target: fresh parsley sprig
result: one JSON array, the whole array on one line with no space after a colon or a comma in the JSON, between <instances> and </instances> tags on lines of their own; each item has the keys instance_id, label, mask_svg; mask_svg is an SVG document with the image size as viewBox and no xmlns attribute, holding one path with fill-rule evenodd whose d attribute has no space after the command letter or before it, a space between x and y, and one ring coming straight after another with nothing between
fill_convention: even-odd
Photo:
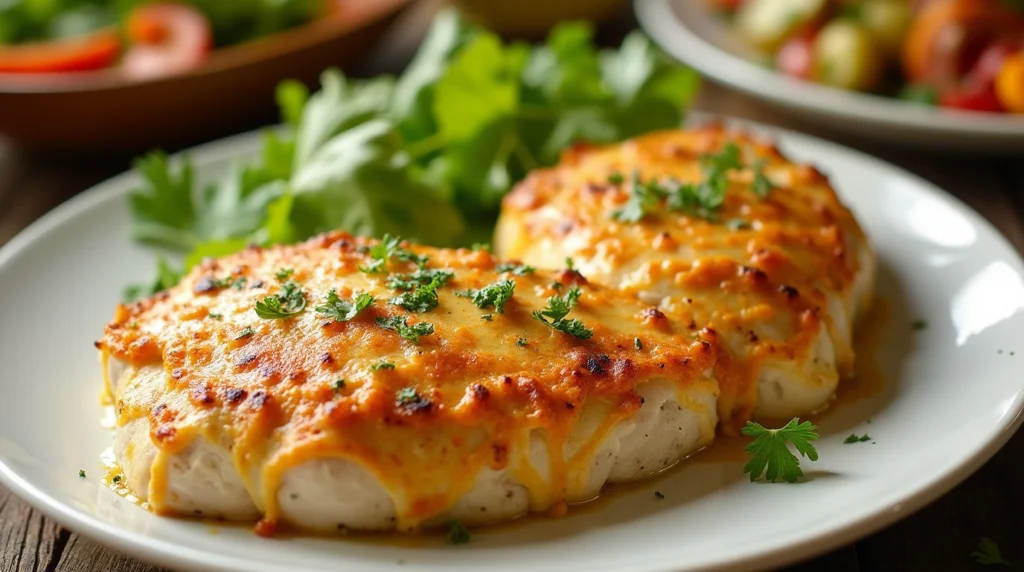
<instances>
[{"instance_id":1,"label":"fresh parsley sprig","mask_svg":"<svg viewBox=\"0 0 1024 572\"><path fill-rule=\"evenodd\" d=\"M318 315L332 319L336 322L344 322L352 320L362 311L375 303L375 298L371 295L365 292L357 295L353 301L344 300L339 297L333 287L327 294L324 304L316 307L315 310Z\"/></svg>"},{"instance_id":2,"label":"fresh parsley sprig","mask_svg":"<svg viewBox=\"0 0 1024 572\"><path fill-rule=\"evenodd\" d=\"M405 316L392 316L386 318L378 317L375 322L382 328L395 331L403 338L413 342L417 343L421 337L427 336L434 333L434 327L431 323L421 322L413 325L409 325Z\"/></svg>"},{"instance_id":3,"label":"fresh parsley sprig","mask_svg":"<svg viewBox=\"0 0 1024 572\"><path fill-rule=\"evenodd\" d=\"M389 275L386 282L388 287L395 290L412 290L417 287L423 285L427 285L436 280L440 281L440 285L444 285L454 277L453 273L449 271L438 269L419 268L412 273L400 274L393 274Z\"/></svg>"},{"instance_id":4,"label":"fresh parsley sprig","mask_svg":"<svg viewBox=\"0 0 1024 572\"><path fill-rule=\"evenodd\" d=\"M984 565L992 565L1011 566L1010 562L1003 558L999 547L991 538L983 537L979 541L975 550L968 555L978 563Z\"/></svg>"},{"instance_id":5,"label":"fresh parsley sprig","mask_svg":"<svg viewBox=\"0 0 1024 572\"><path fill-rule=\"evenodd\" d=\"M537 270L534 267L520 263L513 263L507 262L505 263L499 263L496 267L496 272L501 273L509 272L516 276L523 276L534 273Z\"/></svg>"},{"instance_id":6,"label":"fresh parsley sprig","mask_svg":"<svg viewBox=\"0 0 1024 572\"><path fill-rule=\"evenodd\" d=\"M388 303L399 306L411 312L428 312L439 306L439 300L437 289L442 285L441 278L435 277L429 284L420 286L411 292L407 292L391 298Z\"/></svg>"},{"instance_id":7,"label":"fresh parsley sprig","mask_svg":"<svg viewBox=\"0 0 1024 572\"><path fill-rule=\"evenodd\" d=\"M750 481L754 482L764 474L766 480L773 483L783 481L794 483L804 475L799 465L799 459L790 450L787 443L791 443L801 455L813 461L818 460L818 454L811 442L818 439L817 427L809 421L802 422L796 417L780 429L768 429L756 422L748 422L742 430L743 434L754 437L753 441L746 446L745 451L752 456L742 470L749 475Z\"/></svg>"},{"instance_id":8,"label":"fresh parsley sprig","mask_svg":"<svg viewBox=\"0 0 1024 572\"><path fill-rule=\"evenodd\" d=\"M493 307L496 313L502 314L506 303L513 297L516 284L515 280L502 280L479 289L475 290L469 290L457 293L458 296L470 298L475 305L482 309Z\"/></svg>"},{"instance_id":9,"label":"fresh parsley sprig","mask_svg":"<svg viewBox=\"0 0 1024 572\"><path fill-rule=\"evenodd\" d=\"M303 311L307 305L305 295L300 286L293 281L289 280L283 284L281 293L268 296L255 304L255 312L262 319L283 319L295 316Z\"/></svg>"},{"instance_id":10,"label":"fresh parsley sprig","mask_svg":"<svg viewBox=\"0 0 1024 572\"><path fill-rule=\"evenodd\" d=\"M565 318L576 304L581 294L579 287L573 287L562 296L556 295L549 298L547 306L542 310L534 311L531 316L556 330L569 334L581 339L588 339L593 336L593 331L585 326L580 320L574 319L566 320Z\"/></svg>"},{"instance_id":11,"label":"fresh parsley sprig","mask_svg":"<svg viewBox=\"0 0 1024 572\"><path fill-rule=\"evenodd\" d=\"M412 262L421 267L426 264L428 257L417 255L401 246L403 241L401 237L385 234L381 240L366 251L371 260L367 265L359 268L362 272L369 274L386 273L388 262L392 258L405 262Z\"/></svg>"}]
</instances>

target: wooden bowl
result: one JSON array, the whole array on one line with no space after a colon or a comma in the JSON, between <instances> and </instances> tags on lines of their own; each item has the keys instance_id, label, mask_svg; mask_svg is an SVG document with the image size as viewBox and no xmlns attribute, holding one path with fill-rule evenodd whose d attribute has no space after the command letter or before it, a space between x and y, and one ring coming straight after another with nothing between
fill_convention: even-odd
<instances>
[{"instance_id":1,"label":"wooden bowl","mask_svg":"<svg viewBox=\"0 0 1024 572\"><path fill-rule=\"evenodd\" d=\"M177 147L243 129L275 118L274 88L281 80L292 77L313 86L324 68L352 66L375 43L411 0L349 0L343 17L319 20L269 37L216 50L202 67L180 74L148 80L130 80L114 69L74 74L0 75L0 133L30 147L69 150L140 150L153 147Z\"/></svg>"}]
</instances>

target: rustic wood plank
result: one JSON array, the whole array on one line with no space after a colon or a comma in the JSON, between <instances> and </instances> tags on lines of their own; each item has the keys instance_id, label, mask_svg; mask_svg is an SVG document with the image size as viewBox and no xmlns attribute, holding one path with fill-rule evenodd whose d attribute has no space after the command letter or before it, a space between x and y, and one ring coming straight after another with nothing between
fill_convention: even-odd
<instances>
[{"instance_id":1,"label":"rustic wood plank","mask_svg":"<svg viewBox=\"0 0 1024 572\"><path fill-rule=\"evenodd\" d=\"M64 552L59 561L52 570L58 572L162 572L162 569L145 563L113 551L78 535L72 535Z\"/></svg>"},{"instance_id":2,"label":"rustic wood plank","mask_svg":"<svg viewBox=\"0 0 1024 572\"><path fill-rule=\"evenodd\" d=\"M0 556L0 571L5 572L49 572L62 552L68 539L69 533L22 502L5 489L0 488Z\"/></svg>"}]
</instances>

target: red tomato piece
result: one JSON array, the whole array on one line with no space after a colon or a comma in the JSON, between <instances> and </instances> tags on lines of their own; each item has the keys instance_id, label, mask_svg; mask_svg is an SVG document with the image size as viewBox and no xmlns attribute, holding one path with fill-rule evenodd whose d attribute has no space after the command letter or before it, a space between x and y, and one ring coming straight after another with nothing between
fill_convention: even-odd
<instances>
[{"instance_id":1,"label":"red tomato piece","mask_svg":"<svg viewBox=\"0 0 1024 572\"><path fill-rule=\"evenodd\" d=\"M108 67L116 61L121 49L120 36L113 30L104 30L86 36L65 40L0 47L0 72L11 73L43 73L89 71Z\"/></svg>"}]
</instances>

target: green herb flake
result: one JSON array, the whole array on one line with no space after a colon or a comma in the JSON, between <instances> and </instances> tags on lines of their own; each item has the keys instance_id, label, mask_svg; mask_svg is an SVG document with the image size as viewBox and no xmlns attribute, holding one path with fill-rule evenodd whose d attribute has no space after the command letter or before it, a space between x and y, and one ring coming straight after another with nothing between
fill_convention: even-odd
<instances>
[{"instance_id":1,"label":"green herb flake","mask_svg":"<svg viewBox=\"0 0 1024 572\"><path fill-rule=\"evenodd\" d=\"M864 436L859 436L855 434L851 434L842 442L845 444L851 444L861 442L865 442L871 440L870 436L867 434L862 435Z\"/></svg>"},{"instance_id":2,"label":"green herb flake","mask_svg":"<svg viewBox=\"0 0 1024 572\"><path fill-rule=\"evenodd\" d=\"M481 320L489 322L493 320L493 315L491 314L482 314L480 318Z\"/></svg>"},{"instance_id":3,"label":"green herb flake","mask_svg":"<svg viewBox=\"0 0 1024 572\"><path fill-rule=\"evenodd\" d=\"M643 344L640 338L635 336L634 341L634 345L635 349L639 351L643 349Z\"/></svg>"},{"instance_id":4,"label":"green herb flake","mask_svg":"<svg viewBox=\"0 0 1024 572\"><path fill-rule=\"evenodd\" d=\"M296 282L289 280L283 284L281 293L268 296L256 303L255 312L261 319L282 319L292 317L302 312L306 306L306 299L304 293Z\"/></svg>"},{"instance_id":5,"label":"green herb flake","mask_svg":"<svg viewBox=\"0 0 1024 572\"><path fill-rule=\"evenodd\" d=\"M392 274L388 276L387 281L388 288L405 291L414 289L420 286L427 285L436 280L440 282L440 285L444 285L451 280L454 276L453 272L437 269L418 268L415 272L404 274Z\"/></svg>"},{"instance_id":6,"label":"green herb flake","mask_svg":"<svg viewBox=\"0 0 1024 572\"><path fill-rule=\"evenodd\" d=\"M213 319L217 320L222 319L223 315L219 313L209 312L207 317L211 319Z\"/></svg>"},{"instance_id":7,"label":"green herb flake","mask_svg":"<svg viewBox=\"0 0 1024 572\"><path fill-rule=\"evenodd\" d=\"M369 274L386 273L389 260L393 258L403 262L412 262L422 268L428 261L428 257L417 255L401 246L403 241L401 237L385 234L383 238L366 252L372 260L365 266L358 267L363 272Z\"/></svg>"},{"instance_id":8,"label":"green herb flake","mask_svg":"<svg viewBox=\"0 0 1024 572\"><path fill-rule=\"evenodd\" d=\"M239 340L253 336L256 333L252 327L246 327L237 334L235 335L234 340Z\"/></svg>"},{"instance_id":9,"label":"green herb flake","mask_svg":"<svg viewBox=\"0 0 1024 572\"><path fill-rule=\"evenodd\" d=\"M411 312L423 313L435 309L439 304L439 298L436 290L443 284L439 278L435 278L427 285L418 286L415 290L398 295L389 299L389 303L393 305L399 306Z\"/></svg>"},{"instance_id":10,"label":"green herb flake","mask_svg":"<svg viewBox=\"0 0 1024 572\"><path fill-rule=\"evenodd\" d=\"M479 242L477 243L473 243L470 250L491 253L492 251L492 247L490 243L483 243Z\"/></svg>"},{"instance_id":11,"label":"green herb flake","mask_svg":"<svg viewBox=\"0 0 1024 572\"><path fill-rule=\"evenodd\" d=\"M578 287L573 287L562 296L553 296L548 299L548 305L542 310L534 311L531 316L556 330L575 336L580 339L588 339L593 335L593 331L589 329L580 321L576 319L565 320L565 318L577 303L581 293Z\"/></svg>"},{"instance_id":12,"label":"green herb flake","mask_svg":"<svg viewBox=\"0 0 1024 572\"><path fill-rule=\"evenodd\" d=\"M470 534L466 527L456 520L450 520L445 523L447 530L445 537L446 541L450 544L464 544L470 542L471 538Z\"/></svg>"},{"instance_id":13,"label":"green herb flake","mask_svg":"<svg viewBox=\"0 0 1024 572\"><path fill-rule=\"evenodd\" d=\"M404 316L392 316L386 318L378 317L375 322L382 328L395 331L403 338L415 343L422 337L430 335L434 333L434 327L431 323L422 322L409 326L407 320Z\"/></svg>"},{"instance_id":14,"label":"green herb flake","mask_svg":"<svg viewBox=\"0 0 1024 572\"><path fill-rule=\"evenodd\" d=\"M659 491L655 491L654 494L655 498L659 500L661 500L665 498L665 495Z\"/></svg>"},{"instance_id":15,"label":"green herb flake","mask_svg":"<svg viewBox=\"0 0 1024 572\"><path fill-rule=\"evenodd\" d=\"M746 446L745 451L752 457L743 468L743 472L749 474L750 481L754 482L764 474L766 481L773 483L783 481L794 483L802 477L803 473L799 466L799 459L789 449L787 443L791 443L801 455L813 461L818 460L818 453L811 443L818 439L817 428L809 420L802 423L798 418L794 418L780 429L768 429L757 423L748 421L742 430L743 434L754 437L753 441Z\"/></svg>"},{"instance_id":16,"label":"green herb flake","mask_svg":"<svg viewBox=\"0 0 1024 572\"><path fill-rule=\"evenodd\" d=\"M285 268L278 270L275 274L276 279L280 281L284 281L291 277L294 273L294 269L290 268Z\"/></svg>"},{"instance_id":17,"label":"green herb flake","mask_svg":"<svg viewBox=\"0 0 1024 572\"><path fill-rule=\"evenodd\" d=\"M619 185L623 184L624 180L625 180L621 172L614 172L609 175L607 180L609 184L615 185Z\"/></svg>"},{"instance_id":18,"label":"green herb flake","mask_svg":"<svg viewBox=\"0 0 1024 572\"><path fill-rule=\"evenodd\" d=\"M370 366L372 371L377 371L385 369L391 370L395 369L395 364L382 359Z\"/></svg>"},{"instance_id":19,"label":"green herb flake","mask_svg":"<svg viewBox=\"0 0 1024 572\"><path fill-rule=\"evenodd\" d=\"M331 386L336 393L342 390L346 387L346 383L344 379L338 379L332 382Z\"/></svg>"},{"instance_id":20,"label":"green herb flake","mask_svg":"<svg viewBox=\"0 0 1024 572\"><path fill-rule=\"evenodd\" d=\"M746 230L751 228L751 224L747 220L739 218L734 218L726 221L726 227L733 231Z\"/></svg>"},{"instance_id":21,"label":"green herb flake","mask_svg":"<svg viewBox=\"0 0 1024 572\"><path fill-rule=\"evenodd\" d=\"M315 308L316 313L321 316L333 319L336 322L346 322L352 320L362 311L375 303L375 298L366 292L358 294L352 302L340 299L333 287L327 294L324 304Z\"/></svg>"},{"instance_id":22,"label":"green herb flake","mask_svg":"<svg viewBox=\"0 0 1024 572\"><path fill-rule=\"evenodd\" d=\"M754 165L754 181L752 187L752 191L761 198L766 198L774 188L774 186L770 179L765 175L763 168L765 164L765 160L757 160Z\"/></svg>"},{"instance_id":23,"label":"green herb flake","mask_svg":"<svg viewBox=\"0 0 1024 572\"><path fill-rule=\"evenodd\" d=\"M80 478L86 478L86 473L84 470L80 469L78 472L79 479Z\"/></svg>"},{"instance_id":24,"label":"green herb flake","mask_svg":"<svg viewBox=\"0 0 1024 572\"><path fill-rule=\"evenodd\" d=\"M504 308L508 301L513 297L516 284L515 280L503 280L477 290L471 290L457 293L458 296L470 298L475 305L482 309L493 307L496 313L500 314L504 312Z\"/></svg>"},{"instance_id":25,"label":"green herb flake","mask_svg":"<svg viewBox=\"0 0 1024 572\"><path fill-rule=\"evenodd\" d=\"M917 319L912 322L911 327L912 331L920 331L924 330L928 328L928 322L922 319Z\"/></svg>"},{"instance_id":26,"label":"green herb flake","mask_svg":"<svg viewBox=\"0 0 1024 572\"><path fill-rule=\"evenodd\" d=\"M992 565L1011 566L1010 562L1004 559L998 546L991 538L984 537L979 540L975 550L968 555L976 562L983 565Z\"/></svg>"},{"instance_id":27,"label":"green herb flake","mask_svg":"<svg viewBox=\"0 0 1024 572\"><path fill-rule=\"evenodd\" d=\"M114 475L111 480L112 483L115 484L119 483L122 479L122 475Z\"/></svg>"},{"instance_id":28,"label":"green herb flake","mask_svg":"<svg viewBox=\"0 0 1024 572\"><path fill-rule=\"evenodd\" d=\"M496 272L501 273L511 272L514 276L523 276L534 273L537 269L531 266L519 263L501 263L496 266Z\"/></svg>"},{"instance_id":29,"label":"green herb flake","mask_svg":"<svg viewBox=\"0 0 1024 572\"><path fill-rule=\"evenodd\" d=\"M520 337L518 337L516 343L517 346L521 347L525 347L528 345L528 341L524 338Z\"/></svg>"},{"instance_id":30,"label":"green herb flake","mask_svg":"<svg viewBox=\"0 0 1024 572\"><path fill-rule=\"evenodd\" d=\"M233 281L230 285L234 290L241 291L249 280L245 277L239 277Z\"/></svg>"}]
</instances>

